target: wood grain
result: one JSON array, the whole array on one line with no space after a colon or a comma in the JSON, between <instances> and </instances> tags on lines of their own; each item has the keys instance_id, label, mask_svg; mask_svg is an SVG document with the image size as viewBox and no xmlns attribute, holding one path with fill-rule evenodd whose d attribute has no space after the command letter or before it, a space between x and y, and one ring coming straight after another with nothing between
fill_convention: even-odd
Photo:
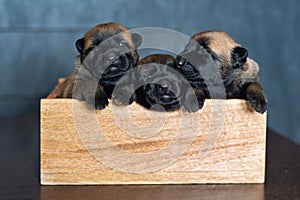
<instances>
[{"instance_id":1,"label":"wood grain","mask_svg":"<svg viewBox=\"0 0 300 200\"><path fill-rule=\"evenodd\" d=\"M90 110L86 104L72 99L41 99L41 183L45 185L84 184L164 184L215 183L263 183L265 175L266 118L266 113L262 115L252 110L246 101L234 99L230 100L206 100L204 107L200 111L191 114L181 111L163 113L153 111L149 111L134 103L126 107L115 106L110 102L109 106L103 110L99 111Z\"/></svg>"}]
</instances>

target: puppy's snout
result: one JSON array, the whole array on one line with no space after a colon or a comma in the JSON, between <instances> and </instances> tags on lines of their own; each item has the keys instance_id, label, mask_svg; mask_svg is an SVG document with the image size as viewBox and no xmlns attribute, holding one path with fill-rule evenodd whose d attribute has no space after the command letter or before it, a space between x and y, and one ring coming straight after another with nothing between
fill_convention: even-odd
<instances>
[{"instance_id":1,"label":"puppy's snout","mask_svg":"<svg viewBox=\"0 0 300 200\"><path fill-rule=\"evenodd\" d=\"M167 88L168 88L168 85L166 84L165 84L160 87Z\"/></svg>"},{"instance_id":2,"label":"puppy's snout","mask_svg":"<svg viewBox=\"0 0 300 200\"><path fill-rule=\"evenodd\" d=\"M162 85L161 86L163 94L164 93L168 93L169 91L169 86L166 84Z\"/></svg>"},{"instance_id":3,"label":"puppy's snout","mask_svg":"<svg viewBox=\"0 0 300 200\"><path fill-rule=\"evenodd\" d=\"M114 59L112 62L113 65L117 65L121 64L121 63L120 59ZM125 68L125 65L124 66Z\"/></svg>"},{"instance_id":4,"label":"puppy's snout","mask_svg":"<svg viewBox=\"0 0 300 200\"><path fill-rule=\"evenodd\" d=\"M106 61L107 60L111 62L116 59L116 54L113 52L109 52L106 57Z\"/></svg>"},{"instance_id":5,"label":"puppy's snout","mask_svg":"<svg viewBox=\"0 0 300 200\"><path fill-rule=\"evenodd\" d=\"M159 81L160 87L165 88L163 89L168 89L169 87L169 81L165 79L163 79Z\"/></svg>"},{"instance_id":6,"label":"puppy's snout","mask_svg":"<svg viewBox=\"0 0 300 200\"><path fill-rule=\"evenodd\" d=\"M105 63L108 65L118 65L122 62L121 61L118 57L118 55L114 52L108 52L110 53L106 54L105 59Z\"/></svg>"}]
</instances>

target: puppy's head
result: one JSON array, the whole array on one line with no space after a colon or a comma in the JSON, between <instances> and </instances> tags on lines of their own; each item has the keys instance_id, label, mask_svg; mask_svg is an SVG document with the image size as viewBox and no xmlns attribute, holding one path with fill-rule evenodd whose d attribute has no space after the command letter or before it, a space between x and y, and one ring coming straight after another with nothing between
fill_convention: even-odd
<instances>
[{"instance_id":1,"label":"puppy's head","mask_svg":"<svg viewBox=\"0 0 300 200\"><path fill-rule=\"evenodd\" d=\"M141 44L141 36L137 34L133 34L129 31L123 26L119 24L113 23L108 23L104 24L101 24L94 27L85 34L83 38L78 39L75 44L77 49L81 56L81 60L82 62L88 59L92 60L93 62L89 67L94 69L87 69L95 75L102 67L102 78L109 82L113 82L117 80L129 69L135 66L137 61L139 60L139 56L136 51L137 47ZM92 59L88 56L93 50L94 57Z\"/></svg>"},{"instance_id":2,"label":"puppy's head","mask_svg":"<svg viewBox=\"0 0 300 200\"><path fill-rule=\"evenodd\" d=\"M165 54L153 54L142 59L138 62L139 70L139 74L140 80L143 85L136 90L136 101L140 104L149 109L152 109L160 111L166 110L167 111L171 111L179 108L179 103L178 98L180 94L180 86L181 88L180 78L174 72L174 65L175 60L172 56ZM158 104L160 106L154 106Z\"/></svg>"},{"instance_id":3,"label":"puppy's head","mask_svg":"<svg viewBox=\"0 0 300 200\"><path fill-rule=\"evenodd\" d=\"M200 56L204 53L208 53L221 75L224 81L228 77L235 71L247 71L250 65L251 67L254 61L248 58L248 51L239 44L234 41L230 36L223 32L217 31L207 31L205 32L198 33L192 36L188 44L185 48L183 52L178 55L176 59L176 65L179 71L187 77L188 79L195 80L195 82L198 77L198 82L201 78L201 77L198 71L187 59L192 55L196 56ZM198 68L202 67L200 62Z\"/></svg>"}]
</instances>

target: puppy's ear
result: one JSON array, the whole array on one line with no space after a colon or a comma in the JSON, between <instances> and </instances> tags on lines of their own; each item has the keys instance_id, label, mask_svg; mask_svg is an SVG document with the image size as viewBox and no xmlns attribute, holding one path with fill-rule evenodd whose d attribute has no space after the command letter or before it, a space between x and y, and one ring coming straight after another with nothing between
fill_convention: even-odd
<instances>
[{"instance_id":1,"label":"puppy's ear","mask_svg":"<svg viewBox=\"0 0 300 200\"><path fill-rule=\"evenodd\" d=\"M142 36L136 33L132 33L132 39L135 46L137 48L141 45L142 41Z\"/></svg>"},{"instance_id":2,"label":"puppy's ear","mask_svg":"<svg viewBox=\"0 0 300 200\"><path fill-rule=\"evenodd\" d=\"M78 51L82 56L83 53L84 39L85 38L82 38L78 39L75 43L75 45Z\"/></svg>"},{"instance_id":3,"label":"puppy's ear","mask_svg":"<svg viewBox=\"0 0 300 200\"><path fill-rule=\"evenodd\" d=\"M242 47L235 47L232 52L231 55L231 60L233 68L236 69L241 67L246 63L248 55L248 53L247 49L246 49Z\"/></svg>"}]
</instances>

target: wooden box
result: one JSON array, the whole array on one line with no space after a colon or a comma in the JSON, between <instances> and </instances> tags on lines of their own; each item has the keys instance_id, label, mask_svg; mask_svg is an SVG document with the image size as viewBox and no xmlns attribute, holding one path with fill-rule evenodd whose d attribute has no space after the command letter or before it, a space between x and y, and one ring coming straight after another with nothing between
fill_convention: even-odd
<instances>
[{"instance_id":1,"label":"wooden box","mask_svg":"<svg viewBox=\"0 0 300 200\"><path fill-rule=\"evenodd\" d=\"M48 98L41 100L41 184L47 185L104 184L160 184L225 183L263 183L265 178L266 124L266 114L260 114L251 109L247 101L234 99L230 100L206 100L204 107L199 111L191 114L181 111L163 113L154 111L149 111L134 103L126 107L115 106L110 102L109 106L103 110L90 110L85 103L70 99L54 99Z\"/></svg>"}]
</instances>

